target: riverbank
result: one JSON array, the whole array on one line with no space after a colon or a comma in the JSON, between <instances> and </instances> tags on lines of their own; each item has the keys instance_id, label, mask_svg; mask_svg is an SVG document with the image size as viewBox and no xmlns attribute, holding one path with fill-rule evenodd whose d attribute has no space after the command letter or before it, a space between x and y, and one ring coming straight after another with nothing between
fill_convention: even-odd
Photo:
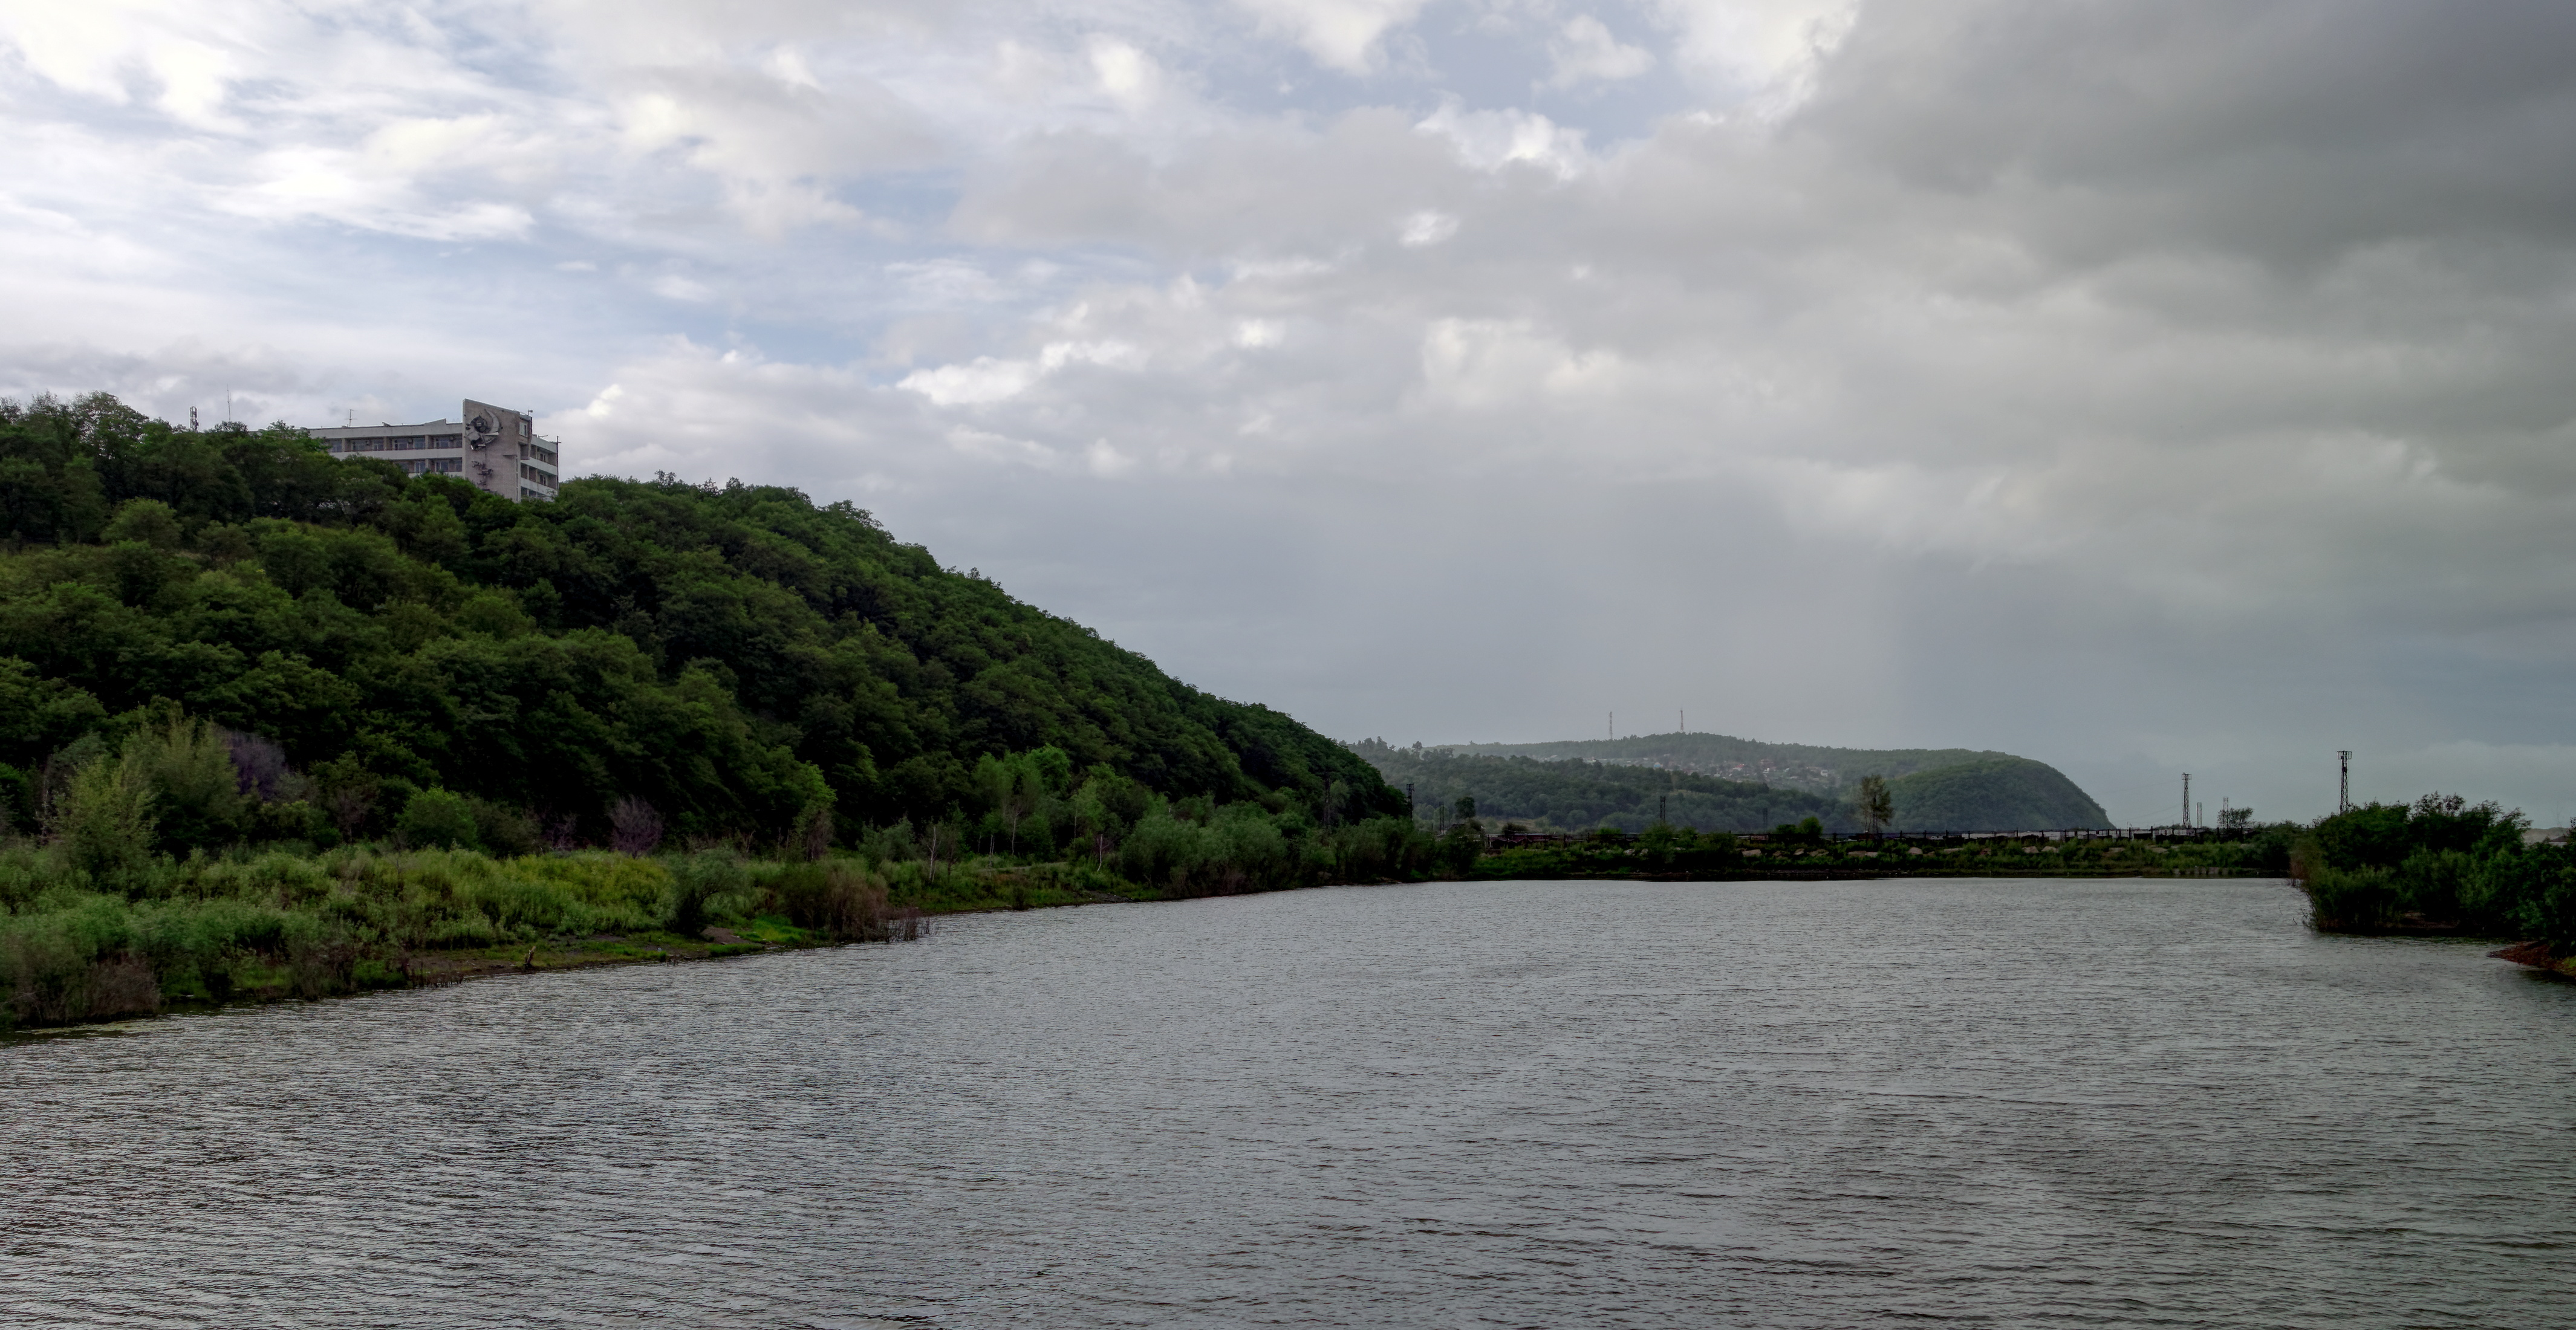
<instances>
[{"instance_id":1,"label":"riverbank","mask_svg":"<svg viewBox=\"0 0 2576 1330\"><path fill-rule=\"evenodd\" d=\"M500 859L468 851L387 851L361 846L313 856L284 853L164 863L117 892L86 876L63 873L40 849L21 845L0 854L0 1030L76 1025L136 1016L454 982L505 973L709 959L756 952L918 938L924 919L943 914L1155 898L1157 894L1080 864L870 862L854 856L788 863L757 861L725 849L649 858L594 851Z\"/></svg>"}]
</instances>

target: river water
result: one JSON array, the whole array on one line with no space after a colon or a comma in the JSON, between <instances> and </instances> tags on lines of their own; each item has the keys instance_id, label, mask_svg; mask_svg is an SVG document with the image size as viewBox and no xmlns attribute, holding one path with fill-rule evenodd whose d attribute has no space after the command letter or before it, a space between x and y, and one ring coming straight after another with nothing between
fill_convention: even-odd
<instances>
[{"instance_id":1,"label":"river water","mask_svg":"<svg viewBox=\"0 0 2576 1330\"><path fill-rule=\"evenodd\" d=\"M2448 943L2318 938L2277 881L1945 881L1771 884L1534 883L1360 888L950 919L929 942L553 975L151 1021L0 1046L0 1322L132 1326L1878 1326L2558 1326L2576 1321L2576 989Z\"/></svg>"}]
</instances>

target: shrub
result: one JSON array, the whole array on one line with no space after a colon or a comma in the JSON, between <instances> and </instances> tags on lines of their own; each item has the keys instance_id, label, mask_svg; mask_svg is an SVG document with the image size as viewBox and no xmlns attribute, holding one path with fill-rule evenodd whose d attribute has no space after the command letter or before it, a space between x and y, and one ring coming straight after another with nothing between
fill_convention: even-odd
<instances>
[{"instance_id":1,"label":"shrub","mask_svg":"<svg viewBox=\"0 0 2576 1330\"><path fill-rule=\"evenodd\" d=\"M847 861L791 865L769 880L770 899L792 924L844 940L887 941L892 934L887 884L858 865Z\"/></svg>"},{"instance_id":2,"label":"shrub","mask_svg":"<svg viewBox=\"0 0 2576 1330\"><path fill-rule=\"evenodd\" d=\"M434 787L414 795L405 806L397 824L399 833L410 844L423 847L474 848L481 843L474 809L465 797L443 789Z\"/></svg>"},{"instance_id":3,"label":"shrub","mask_svg":"<svg viewBox=\"0 0 2576 1330\"><path fill-rule=\"evenodd\" d=\"M477 845L496 857L508 858L536 854L546 846L537 821L524 812L477 798L469 800Z\"/></svg>"},{"instance_id":4,"label":"shrub","mask_svg":"<svg viewBox=\"0 0 2576 1330\"><path fill-rule=\"evenodd\" d=\"M99 884L121 889L140 878L149 864L156 825L147 768L139 753L130 751L122 759L96 758L73 775L58 821L59 835L71 865Z\"/></svg>"},{"instance_id":5,"label":"shrub","mask_svg":"<svg viewBox=\"0 0 2576 1330\"><path fill-rule=\"evenodd\" d=\"M710 921L737 916L748 906L750 876L741 857L731 850L710 850L687 856L672 864L671 885L665 899L665 927L684 936L697 937Z\"/></svg>"}]
</instances>

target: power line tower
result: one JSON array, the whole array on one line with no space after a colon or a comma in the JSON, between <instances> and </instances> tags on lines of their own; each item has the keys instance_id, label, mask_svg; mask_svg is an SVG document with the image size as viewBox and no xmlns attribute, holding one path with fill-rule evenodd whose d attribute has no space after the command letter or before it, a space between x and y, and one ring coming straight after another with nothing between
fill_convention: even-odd
<instances>
[{"instance_id":1,"label":"power line tower","mask_svg":"<svg viewBox=\"0 0 2576 1330\"><path fill-rule=\"evenodd\" d=\"M2349 760L2351 756L2351 750L2338 750L2339 768L2339 780L2338 813L2348 812L2350 808L2349 797Z\"/></svg>"}]
</instances>

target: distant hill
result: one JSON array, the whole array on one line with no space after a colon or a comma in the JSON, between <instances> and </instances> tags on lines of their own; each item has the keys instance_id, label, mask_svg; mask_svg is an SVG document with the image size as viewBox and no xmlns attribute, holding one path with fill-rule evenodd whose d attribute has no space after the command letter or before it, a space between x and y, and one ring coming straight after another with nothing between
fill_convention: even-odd
<instances>
[{"instance_id":1,"label":"distant hill","mask_svg":"<svg viewBox=\"0 0 2576 1330\"><path fill-rule=\"evenodd\" d=\"M1393 785L1415 784L1417 801L1447 803L1471 795L1489 826L1505 819L1566 830L1608 825L1636 831L1653 822L1660 806L1673 823L1701 830L1755 831L1814 815L1830 830L1857 830L1851 800L1863 775L1888 777L1899 829L1981 831L2108 827L2101 806L2055 768L2031 759L1991 750L1945 749L1872 750L1761 742L1721 735L1676 733L1611 740L1396 748L1376 740L1352 746Z\"/></svg>"},{"instance_id":2,"label":"distant hill","mask_svg":"<svg viewBox=\"0 0 2576 1330\"><path fill-rule=\"evenodd\" d=\"M1634 765L1838 795L1856 786L1861 776L1874 774L1892 779L1922 771L2014 756L1991 750L1943 749L1867 750L1757 741L1710 733L1674 733L1607 740L1584 740L1521 744L1441 745L1442 751L1481 756L1523 756L1552 761L1575 759L1619 765Z\"/></svg>"},{"instance_id":3,"label":"distant hill","mask_svg":"<svg viewBox=\"0 0 2576 1330\"><path fill-rule=\"evenodd\" d=\"M2055 768L2029 759L2004 757L1921 771L1889 781L1898 830L1997 831L2105 827L2111 824L2101 806Z\"/></svg>"},{"instance_id":4,"label":"distant hill","mask_svg":"<svg viewBox=\"0 0 2576 1330\"><path fill-rule=\"evenodd\" d=\"M1853 830L1848 800L1810 791L1723 780L1676 771L1575 761L1543 761L1532 758L1468 755L1437 748L1396 748L1378 739L1350 745L1394 787L1412 786L1417 809L1452 806L1463 796L1475 799L1477 814L1490 830L1514 822L1532 830L1576 831L1606 826L1637 832L1653 824L1660 812L1676 825L1703 831L1756 831L1815 815L1831 830Z\"/></svg>"}]
</instances>

